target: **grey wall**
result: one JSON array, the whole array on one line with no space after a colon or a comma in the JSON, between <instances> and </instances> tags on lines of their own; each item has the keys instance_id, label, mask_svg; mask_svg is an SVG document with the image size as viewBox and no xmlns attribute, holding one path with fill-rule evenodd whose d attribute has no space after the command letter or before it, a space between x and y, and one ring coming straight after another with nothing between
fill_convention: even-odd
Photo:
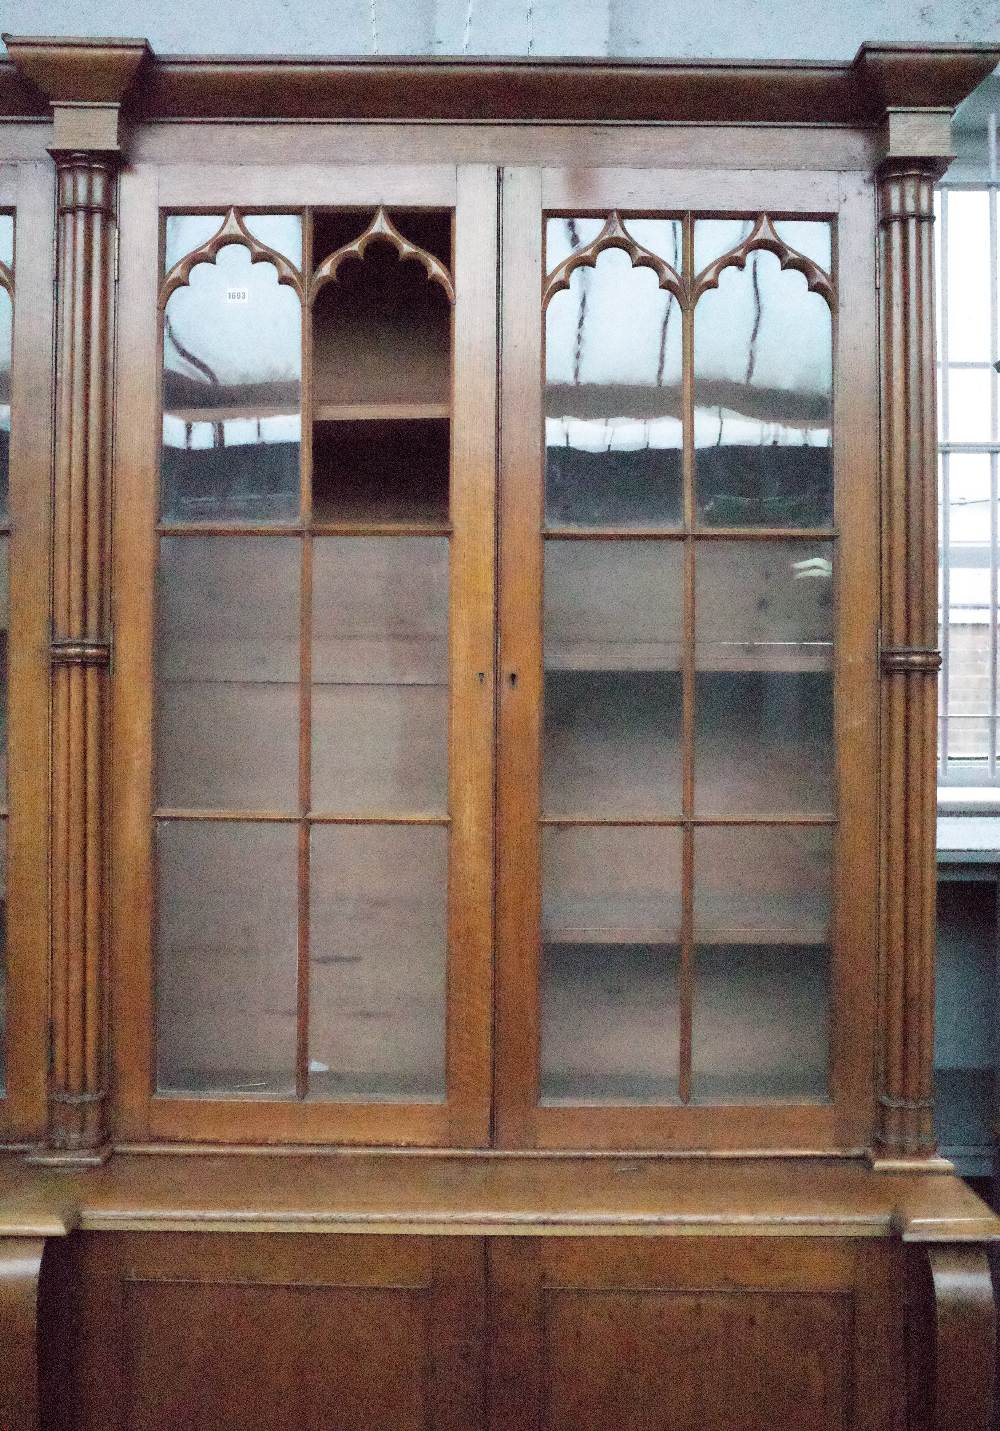
<instances>
[{"instance_id":1,"label":"grey wall","mask_svg":"<svg viewBox=\"0 0 1000 1431\"><path fill-rule=\"evenodd\" d=\"M440 0L143 0L4 0L0 7L0 29L22 34L142 35L161 53L442 54L581 55L848 59L863 40L990 41L1000 40L1000 0Z\"/></svg>"}]
</instances>

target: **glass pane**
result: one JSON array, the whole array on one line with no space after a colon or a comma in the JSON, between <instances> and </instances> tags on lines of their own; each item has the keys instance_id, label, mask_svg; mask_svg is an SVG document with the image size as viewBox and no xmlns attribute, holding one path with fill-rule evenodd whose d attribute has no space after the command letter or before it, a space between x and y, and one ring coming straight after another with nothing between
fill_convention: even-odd
<instances>
[{"instance_id":1,"label":"glass pane","mask_svg":"<svg viewBox=\"0 0 1000 1431\"><path fill-rule=\"evenodd\" d=\"M258 239L288 259L299 269L302 265L302 215L260 214L246 214L244 219L247 229Z\"/></svg>"},{"instance_id":2,"label":"glass pane","mask_svg":"<svg viewBox=\"0 0 1000 1431\"><path fill-rule=\"evenodd\" d=\"M834 776L832 647L834 612L833 543L702 541L696 551L696 620L695 809L700 816L831 812Z\"/></svg>"},{"instance_id":3,"label":"glass pane","mask_svg":"<svg viewBox=\"0 0 1000 1431\"><path fill-rule=\"evenodd\" d=\"M7 705L9 701L7 690L7 638L10 626L10 583L9 560L10 555L9 538L0 536L0 802L7 804Z\"/></svg>"},{"instance_id":4,"label":"glass pane","mask_svg":"<svg viewBox=\"0 0 1000 1431\"><path fill-rule=\"evenodd\" d=\"M445 1092L448 832L442 827L324 825L312 829L309 1037L310 1057L309 1091L313 1099L440 1100Z\"/></svg>"},{"instance_id":5,"label":"glass pane","mask_svg":"<svg viewBox=\"0 0 1000 1431\"><path fill-rule=\"evenodd\" d=\"M189 284L174 291L167 303L164 318L162 505L165 519L183 521L280 521L294 518L299 508L301 313L299 298L288 285L279 285L277 272L269 262L252 263L247 248L231 244L220 251L215 262L195 266Z\"/></svg>"},{"instance_id":6,"label":"glass pane","mask_svg":"<svg viewBox=\"0 0 1000 1431\"><path fill-rule=\"evenodd\" d=\"M951 189L948 193L947 267L948 357L950 361L988 362L991 358L990 331L990 261L989 196L987 191L966 191Z\"/></svg>"},{"instance_id":7,"label":"glass pane","mask_svg":"<svg viewBox=\"0 0 1000 1431\"><path fill-rule=\"evenodd\" d=\"M543 832L542 1096L546 1101L657 1103L676 1099L678 1063L677 967L680 933L681 831L676 828L548 827Z\"/></svg>"},{"instance_id":8,"label":"glass pane","mask_svg":"<svg viewBox=\"0 0 1000 1431\"><path fill-rule=\"evenodd\" d=\"M172 214L165 216L164 231L164 271L169 272L178 261L210 240L223 224L225 216L221 213L213 215L197 214L193 215Z\"/></svg>"},{"instance_id":9,"label":"glass pane","mask_svg":"<svg viewBox=\"0 0 1000 1431\"><path fill-rule=\"evenodd\" d=\"M7 820L3 817L0 821L0 1092L4 1092L6 1085L7 1027L8 1023L7 1010Z\"/></svg>"},{"instance_id":10,"label":"glass pane","mask_svg":"<svg viewBox=\"0 0 1000 1431\"><path fill-rule=\"evenodd\" d=\"M698 1102L799 1101L826 1097L829 1055L829 962L832 831L826 827L704 828L695 831L695 953L692 1048L692 1093Z\"/></svg>"},{"instance_id":11,"label":"glass pane","mask_svg":"<svg viewBox=\"0 0 1000 1431\"><path fill-rule=\"evenodd\" d=\"M634 267L626 253L608 249L594 265L575 270L568 289L555 294L546 309L546 521L553 526L677 526L681 520L681 315L677 299L660 287L653 270ZM628 221L635 240L657 249L680 268L681 226L677 220ZM575 248L581 219L551 219L546 226L549 257Z\"/></svg>"},{"instance_id":12,"label":"glass pane","mask_svg":"<svg viewBox=\"0 0 1000 1431\"><path fill-rule=\"evenodd\" d=\"M157 1088L187 1094L288 1095L294 1093L297 1019L297 830L293 824L214 822L159 822L157 834L158 872L157 921Z\"/></svg>"},{"instance_id":13,"label":"glass pane","mask_svg":"<svg viewBox=\"0 0 1000 1431\"><path fill-rule=\"evenodd\" d=\"M753 220L746 218L696 221L694 228L694 264L696 273L700 273L718 258L736 248L749 236L753 228Z\"/></svg>"},{"instance_id":14,"label":"glass pane","mask_svg":"<svg viewBox=\"0 0 1000 1431\"><path fill-rule=\"evenodd\" d=\"M543 808L547 814L626 815L637 816L679 813L681 772L680 734L683 549L675 542L550 541L546 542L544 598L545 664L545 735Z\"/></svg>"},{"instance_id":15,"label":"glass pane","mask_svg":"<svg viewBox=\"0 0 1000 1431\"><path fill-rule=\"evenodd\" d=\"M991 370L985 365L981 368L964 368L949 367L947 377L948 382L944 439L953 442L987 442L991 440Z\"/></svg>"},{"instance_id":16,"label":"glass pane","mask_svg":"<svg viewBox=\"0 0 1000 1431\"><path fill-rule=\"evenodd\" d=\"M817 263L828 274L832 273L832 231L829 223L809 220L780 220L775 223L775 229L779 236L791 247Z\"/></svg>"},{"instance_id":17,"label":"glass pane","mask_svg":"<svg viewBox=\"0 0 1000 1431\"><path fill-rule=\"evenodd\" d=\"M0 287L0 520L7 520L10 459L11 415L11 367L13 324L13 310L10 298L6 290Z\"/></svg>"},{"instance_id":18,"label":"glass pane","mask_svg":"<svg viewBox=\"0 0 1000 1431\"><path fill-rule=\"evenodd\" d=\"M299 600L300 542L295 538L177 537L161 540L157 642L157 799L163 807L293 811L298 808L299 674Z\"/></svg>"},{"instance_id":19,"label":"glass pane","mask_svg":"<svg viewBox=\"0 0 1000 1431\"><path fill-rule=\"evenodd\" d=\"M8 746L7 735L9 694L8 687L9 580L9 538L0 535L0 802L6 803L7 797L8 763Z\"/></svg>"},{"instance_id":20,"label":"glass pane","mask_svg":"<svg viewBox=\"0 0 1000 1431\"><path fill-rule=\"evenodd\" d=\"M725 268L718 287L703 294L695 311L695 407L696 493L699 518L705 525L798 527L830 524L833 515L832 430L832 320L829 305L821 295L808 292L803 275L781 269L776 256L758 251L751 254L744 270ZM699 268L704 267L702 256L738 244L743 226L735 221L706 220L695 223ZM829 225L819 225L827 234L809 245L819 253L829 241Z\"/></svg>"},{"instance_id":21,"label":"glass pane","mask_svg":"<svg viewBox=\"0 0 1000 1431\"><path fill-rule=\"evenodd\" d=\"M337 813L444 813L447 807L449 543L446 538L332 537L314 541L313 598L312 799L314 809Z\"/></svg>"}]
</instances>

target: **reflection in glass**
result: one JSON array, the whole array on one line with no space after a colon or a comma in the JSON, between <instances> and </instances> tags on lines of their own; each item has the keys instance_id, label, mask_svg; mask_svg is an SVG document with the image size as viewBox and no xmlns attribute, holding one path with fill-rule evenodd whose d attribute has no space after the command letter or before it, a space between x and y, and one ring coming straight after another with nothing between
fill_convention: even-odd
<instances>
[{"instance_id":1,"label":"reflection in glass","mask_svg":"<svg viewBox=\"0 0 1000 1431\"><path fill-rule=\"evenodd\" d=\"M567 289L556 293L546 308L546 521L555 526L677 526L681 519L681 312L675 297L659 287L656 275L648 268L634 268L626 252L608 249L591 265L574 270ZM626 226L637 242L657 250L679 271L681 264L681 225L679 220L628 220ZM550 270L569 252L592 238L593 220L559 218L547 222L547 264Z\"/></svg>"},{"instance_id":2,"label":"reflection in glass","mask_svg":"<svg viewBox=\"0 0 1000 1431\"><path fill-rule=\"evenodd\" d=\"M5 288L0 287L0 520L6 520L8 508L11 426L11 369L13 326L13 308L11 299Z\"/></svg>"},{"instance_id":3,"label":"reflection in glass","mask_svg":"<svg viewBox=\"0 0 1000 1431\"><path fill-rule=\"evenodd\" d=\"M6 804L7 798L8 763L8 744L7 737L9 698L8 678L9 622L9 537L0 535L0 803Z\"/></svg>"},{"instance_id":4,"label":"reflection in glass","mask_svg":"<svg viewBox=\"0 0 1000 1431\"><path fill-rule=\"evenodd\" d=\"M437 1100L445 1096L445 1075L447 830L441 827L316 825L312 832L309 1028L309 1096L321 1099L368 1099L380 1101Z\"/></svg>"},{"instance_id":5,"label":"reflection in glass","mask_svg":"<svg viewBox=\"0 0 1000 1431\"><path fill-rule=\"evenodd\" d=\"M753 229L754 221L749 218L719 220L698 220L694 227L694 267L696 274L700 273L719 257L739 247L749 236Z\"/></svg>"},{"instance_id":6,"label":"reflection in glass","mask_svg":"<svg viewBox=\"0 0 1000 1431\"><path fill-rule=\"evenodd\" d=\"M701 541L696 552L696 598L695 809L699 815L829 813L833 806L834 755L833 734L833 638L834 604L833 543Z\"/></svg>"},{"instance_id":7,"label":"reflection in glass","mask_svg":"<svg viewBox=\"0 0 1000 1431\"><path fill-rule=\"evenodd\" d=\"M315 539L313 573L312 805L315 810L338 813L444 813L447 807L449 545L446 538L332 537Z\"/></svg>"},{"instance_id":8,"label":"reflection in glass","mask_svg":"<svg viewBox=\"0 0 1000 1431\"><path fill-rule=\"evenodd\" d=\"M192 1094L220 1093L244 1097L293 1094L295 1086L297 1007L297 831L293 824L210 822L159 822L157 833L158 875L157 914L157 1089Z\"/></svg>"},{"instance_id":9,"label":"reflection in glass","mask_svg":"<svg viewBox=\"0 0 1000 1431\"><path fill-rule=\"evenodd\" d=\"M199 214L169 214L164 219L164 272L168 274L177 262L209 241L223 224L225 217L222 213L213 215Z\"/></svg>"},{"instance_id":10,"label":"reflection in glass","mask_svg":"<svg viewBox=\"0 0 1000 1431\"><path fill-rule=\"evenodd\" d=\"M253 236L289 260L300 270L302 266L302 215L262 214L245 213L243 217L246 226Z\"/></svg>"},{"instance_id":11,"label":"reflection in glass","mask_svg":"<svg viewBox=\"0 0 1000 1431\"><path fill-rule=\"evenodd\" d=\"M161 540L157 640L157 799L161 807L291 811L297 808L298 770L299 590L300 546L296 538L170 537Z\"/></svg>"},{"instance_id":12,"label":"reflection in glass","mask_svg":"<svg viewBox=\"0 0 1000 1431\"><path fill-rule=\"evenodd\" d=\"M546 827L543 833L543 930L541 1070L542 1096L546 1101L657 1103L676 1099L678 1060L677 970L680 919L681 832L674 828Z\"/></svg>"},{"instance_id":13,"label":"reflection in glass","mask_svg":"<svg viewBox=\"0 0 1000 1431\"><path fill-rule=\"evenodd\" d=\"M718 287L702 294L695 311L695 405L696 493L699 518L704 525L801 527L830 524L833 511L832 462L832 316L824 297L808 292L803 275L781 270L777 257L757 250L749 256L745 269L725 268ZM700 220L695 224L697 264L739 242L746 226L738 221ZM786 225L803 244L803 231L814 227L827 232L804 246L823 253L829 240L829 225Z\"/></svg>"},{"instance_id":14,"label":"reflection in glass","mask_svg":"<svg viewBox=\"0 0 1000 1431\"><path fill-rule=\"evenodd\" d=\"M799 1101L826 1097L829 1051L829 969L832 830L826 827L705 827L695 830L695 951L692 1048L692 1093L698 1102Z\"/></svg>"},{"instance_id":15,"label":"reflection in glass","mask_svg":"<svg viewBox=\"0 0 1000 1431\"><path fill-rule=\"evenodd\" d=\"M546 543L544 594L545 668L545 731L543 808L546 814L627 815L635 817L679 813L681 772L680 732L683 551L677 542L584 542L552 540Z\"/></svg>"},{"instance_id":16,"label":"reflection in glass","mask_svg":"<svg viewBox=\"0 0 1000 1431\"><path fill-rule=\"evenodd\" d=\"M0 287L0 520L6 520L8 509L11 401L11 369L13 322L13 306L6 289ZM0 801L6 803L7 795L8 627L8 539L0 536ZM0 821L0 1094L6 1089L7 986L6 973L7 886L6 867L7 822L4 817ZM12 272L14 255L14 220L11 214L0 214L0 261Z\"/></svg>"},{"instance_id":17,"label":"reflection in glass","mask_svg":"<svg viewBox=\"0 0 1000 1431\"><path fill-rule=\"evenodd\" d=\"M195 266L189 284L175 290L167 302L164 317L162 504L164 518L179 521L279 521L295 518L299 505L301 308L293 288L278 284L277 272L269 262L252 263L247 248L231 244L220 251L215 262Z\"/></svg>"},{"instance_id":18,"label":"reflection in glass","mask_svg":"<svg viewBox=\"0 0 1000 1431\"><path fill-rule=\"evenodd\" d=\"M6 1089L7 998L7 821L5 817L0 820L0 1093Z\"/></svg>"}]
</instances>

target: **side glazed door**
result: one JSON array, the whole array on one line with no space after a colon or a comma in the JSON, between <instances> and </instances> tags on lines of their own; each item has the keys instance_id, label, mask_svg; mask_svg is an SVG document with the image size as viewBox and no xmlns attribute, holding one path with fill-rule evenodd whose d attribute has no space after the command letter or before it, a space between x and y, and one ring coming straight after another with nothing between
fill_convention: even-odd
<instances>
[{"instance_id":1,"label":"side glazed door","mask_svg":"<svg viewBox=\"0 0 1000 1431\"><path fill-rule=\"evenodd\" d=\"M496 243L496 170L485 167L160 168L138 165L122 179L115 579L115 898L117 1136L238 1142L328 1142L476 1146L488 1141L490 1081Z\"/></svg>"},{"instance_id":2,"label":"side glazed door","mask_svg":"<svg viewBox=\"0 0 1000 1431\"><path fill-rule=\"evenodd\" d=\"M873 189L864 175L526 168L505 171L501 481L497 1126L502 1144L552 1147L852 1149L866 1144L871 1126L876 902L877 559L877 402Z\"/></svg>"}]
</instances>

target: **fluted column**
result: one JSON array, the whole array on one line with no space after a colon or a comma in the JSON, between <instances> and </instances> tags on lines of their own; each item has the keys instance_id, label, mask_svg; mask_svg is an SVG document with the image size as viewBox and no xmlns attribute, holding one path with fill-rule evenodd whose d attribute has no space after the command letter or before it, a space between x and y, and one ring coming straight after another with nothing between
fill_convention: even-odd
<instances>
[{"instance_id":1,"label":"fluted column","mask_svg":"<svg viewBox=\"0 0 1000 1431\"><path fill-rule=\"evenodd\" d=\"M56 273L51 673L52 890L50 1008L49 1137L40 1160L93 1161L106 1156L106 1010L107 876L106 783L109 666L111 657L109 533L112 450L115 272L115 198L121 152L120 105L149 51L144 40L6 39L17 68L49 97L53 115L52 156L57 168Z\"/></svg>"},{"instance_id":2,"label":"fluted column","mask_svg":"<svg viewBox=\"0 0 1000 1431\"><path fill-rule=\"evenodd\" d=\"M106 847L105 828L106 689L110 654L107 527L109 514L115 161L114 157L71 152L55 154L58 171L57 254L57 324L52 663L52 875L53 879L50 1128L52 1146L66 1150L98 1148L104 1141L103 1101L105 1093L104 1003Z\"/></svg>"},{"instance_id":3,"label":"fluted column","mask_svg":"<svg viewBox=\"0 0 1000 1431\"><path fill-rule=\"evenodd\" d=\"M937 673L939 669L937 590L937 452L934 333L933 187L943 167L942 158L893 156L879 170L882 403L882 590L881 641L882 727L881 843L881 1057L877 1146L881 1159L931 1158L935 1153L933 1125L933 1044L936 864L935 858Z\"/></svg>"}]
</instances>

